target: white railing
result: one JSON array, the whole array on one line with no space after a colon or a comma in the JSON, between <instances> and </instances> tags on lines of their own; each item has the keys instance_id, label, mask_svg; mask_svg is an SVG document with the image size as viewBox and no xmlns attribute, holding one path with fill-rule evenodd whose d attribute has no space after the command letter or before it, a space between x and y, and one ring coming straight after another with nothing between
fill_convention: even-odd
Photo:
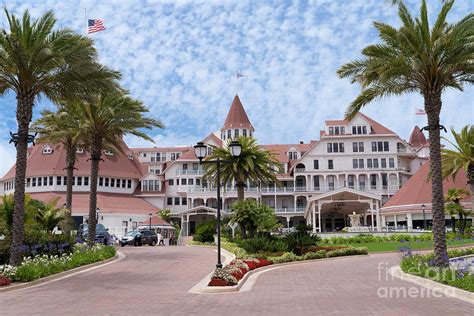
<instances>
[{"instance_id":1,"label":"white railing","mask_svg":"<svg viewBox=\"0 0 474 316\"><path fill-rule=\"evenodd\" d=\"M217 188L214 187L212 188L192 187L189 187L188 189L188 193L204 193L217 192ZM259 188L255 187L246 187L245 189L244 187L244 192L260 192ZM222 193L229 192L237 192L237 188L233 187L229 188L222 188L221 191Z\"/></svg>"},{"instance_id":2,"label":"white railing","mask_svg":"<svg viewBox=\"0 0 474 316\"><path fill-rule=\"evenodd\" d=\"M203 175L204 173L205 172L201 169L196 170L190 169L179 169L177 170L176 171L176 175Z\"/></svg>"},{"instance_id":3,"label":"white railing","mask_svg":"<svg viewBox=\"0 0 474 316\"><path fill-rule=\"evenodd\" d=\"M305 172L305 168L295 168L295 173L304 173Z\"/></svg>"}]
</instances>

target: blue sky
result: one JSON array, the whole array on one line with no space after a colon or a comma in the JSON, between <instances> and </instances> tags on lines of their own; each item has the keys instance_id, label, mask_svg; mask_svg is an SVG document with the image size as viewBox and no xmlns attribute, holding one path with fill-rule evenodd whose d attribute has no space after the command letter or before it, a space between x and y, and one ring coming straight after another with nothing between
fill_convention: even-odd
<instances>
[{"instance_id":1,"label":"blue sky","mask_svg":"<svg viewBox=\"0 0 474 316\"><path fill-rule=\"evenodd\" d=\"M272 1L81 1L55 0L23 1L4 1L2 5L18 15L28 8L35 18L51 8L58 18L58 27L68 27L82 33L84 29L84 9L87 8L87 17L104 19L107 30L93 35L102 62L122 72L124 85L134 97L141 99L150 109L151 115L163 121L168 128L151 132L157 146L180 145L191 145L211 132L220 129L233 97L237 91L256 130L256 136L260 143L286 143L318 139L325 120L342 118L345 108L360 91L359 87L337 77L335 71L344 63L359 57L362 48L378 40L371 22L380 21L399 26L395 9L382 0ZM414 115L415 107L422 107L422 98L415 94L381 100L364 108L364 113L395 131L403 138L407 138L414 125L424 125L426 118ZM447 91L443 98L442 124L459 127L474 121L473 105L474 89L470 86L463 92ZM8 131L16 130L15 115L15 97L10 94L0 98L0 158L0 174L4 173L14 161L15 153L13 146L8 144ZM473 2L469 0L458 0L447 19L454 22L473 10ZM47 100L41 100L35 106L35 119L42 108L54 108ZM441 1L433 0L428 2L431 15L439 11ZM130 146L154 146L138 139L127 137ZM236 83L235 76L236 70L249 75ZM418 0L407 1L413 12L418 9ZM6 27L5 17L2 13L0 27Z\"/></svg>"}]
</instances>

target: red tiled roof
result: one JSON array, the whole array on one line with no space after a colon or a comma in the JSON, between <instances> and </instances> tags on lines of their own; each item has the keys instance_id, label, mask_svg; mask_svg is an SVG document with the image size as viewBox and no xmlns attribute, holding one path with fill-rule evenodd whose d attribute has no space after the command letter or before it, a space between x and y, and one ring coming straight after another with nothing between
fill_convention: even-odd
<instances>
[{"instance_id":1,"label":"red tiled roof","mask_svg":"<svg viewBox=\"0 0 474 316\"><path fill-rule=\"evenodd\" d=\"M29 149L30 153L27 160L27 168L26 177L48 175L66 175L66 152L62 146L45 143L39 143ZM122 146L123 153L120 151L111 155L102 154L102 160L99 165L99 176L105 176L138 179L142 177L142 168L136 157L128 158L126 153L130 150L123 141ZM85 176L90 175L90 154L86 152L82 153L77 153L74 174ZM9 179L15 177L15 166L13 166L2 179ZM42 150L45 145L50 146L54 151L50 154L43 154Z\"/></svg>"},{"instance_id":2,"label":"red tiled roof","mask_svg":"<svg viewBox=\"0 0 474 316\"><path fill-rule=\"evenodd\" d=\"M178 160L198 160L198 159L195 155L194 148L191 147L191 148L182 154Z\"/></svg>"},{"instance_id":3,"label":"red tiled roof","mask_svg":"<svg viewBox=\"0 0 474 316\"><path fill-rule=\"evenodd\" d=\"M371 134L392 134L396 135L396 133L377 122L364 114L360 112L358 113L370 123L372 127L372 131Z\"/></svg>"},{"instance_id":4,"label":"red tiled roof","mask_svg":"<svg viewBox=\"0 0 474 316\"><path fill-rule=\"evenodd\" d=\"M235 96L231 106L224 124L222 130L232 128L244 128L249 129L253 131L254 129L237 94Z\"/></svg>"},{"instance_id":5,"label":"red tiled roof","mask_svg":"<svg viewBox=\"0 0 474 316\"><path fill-rule=\"evenodd\" d=\"M189 149L191 147L183 146L177 146L175 147L159 147L139 148L131 148L132 151L136 153L141 152L183 152Z\"/></svg>"},{"instance_id":6,"label":"red tiled roof","mask_svg":"<svg viewBox=\"0 0 474 316\"><path fill-rule=\"evenodd\" d=\"M206 140L211 140L215 142L218 145L216 146L222 147L224 144L224 142L218 137L213 133L212 133L206 137L203 141L204 142L208 141Z\"/></svg>"},{"instance_id":7,"label":"red tiled roof","mask_svg":"<svg viewBox=\"0 0 474 316\"><path fill-rule=\"evenodd\" d=\"M327 126L341 125L345 125L349 124L349 122L351 121L343 119L345 120L326 120L325 122Z\"/></svg>"},{"instance_id":8,"label":"red tiled roof","mask_svg":"<svg viewBox=\"0 0 474 316\"><path fill-rule=\"evenodd\" d=\"M411 146L415 148L420 148L428 144L428 142L426 139L426 138L423 133L418 126L415 126L410 136L409 141L408 141Z\"/></svg>"},{"instance_id":9,"label":"red tiled roof","mask_svg":"<svg viewBox=\"0 0 474 316\"><path fill-rule=\"evenodd\" d=\"M151 225L156 226L156 225L167 226L171 226L171 224L166 221L162 219L158 216L152 216L151 220ZM149 219L140 223L142 225L149 225L150 223Z\"/></svg>"},{"instance_id":10,"label":"red tiled roof","mask_svg":"<svg viewBox=\"0 0 474 316\"><path fill-rule=\"evenodd\" d=\"M97 206L100 210L100 213L110 213L133 214L141 214L145 215L156 212L157 208L144 200L144 199L128 194L104 193L100 191L97 195ZM73 215L78 214L88 213L89 207L89 192L73 192L72 211ZM60 199L57 206L58 207L62 206L65 202L66 195L65 192L45 192L43 193L30 193L32 198L47 202L57 197L61 198Z\"/></svg>"},{"instance_id":11,"label":"red tiled roof","mask_svg":"<svg viewBox=\"0 0 474 316\"><path fill-rule=\"evenodd\" d=\"M402 187L401 189L384 204L383 208L394 207L401 207L409 205L431 204L431 182L428 177L429 175L429 161L426 161L420 168ZM443 181L443 191L446 196L448 189L457 188L463 188L469 191L467 183L467 179L464 171L462 170L457 174L454 183L451 176ZM469 202L471 197L467 197L465 202Z\"/></svg>"}]
</instances>

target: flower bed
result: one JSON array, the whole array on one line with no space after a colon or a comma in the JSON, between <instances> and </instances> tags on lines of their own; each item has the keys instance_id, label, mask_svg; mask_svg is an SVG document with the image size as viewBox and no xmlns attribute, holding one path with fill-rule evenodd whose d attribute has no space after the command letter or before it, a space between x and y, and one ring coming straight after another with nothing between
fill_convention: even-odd
<instances>
[{"instance_id":1,"label":"flower bed","mask_svg":"<svg viewBox=\"0 0 474 316\"><path fill-rule=\"evenodd\" d=\"M0 265L0 286L1 284L2 276L10 281L27 282L68 270L81 266L100 261L113 257L116 253L115 248L110 246L96 245L91 248L84 244L76 244L72 253L68 254L56 255L49 256L44 254L25 258L19 267L14 267L7 265Z\"/></svg>"},{"instance_id":2,"label":"flower bed","mask_svg":"<svg viewBox=\"0 0 474 316\"><path fill-rule=\"evenodd\" d=\"M235 259L228 265L222 268L217 268L212 276L208 286L233 286L238 284L238 281L242 279L246 273L252 270L265 266L271 265L272 262L266 259L260 258L255 259Z\"/></svg>"},{"instance_id":3,"label":"flower bed","mask_svg":"<svg viewBox=\"0 0 474 316\"><path fill-rule=\"evenodd\" d=\"M469 291L474 293L474 276L470 270L471 266L467 263L463 263L463 258L455 259L450 259L451 267L447 268L439 268L434 265L434 254L432 253L426 255L414 254L409 247L406 247L401 250L403 257L400 264L401 269L406 273L412 274L421 277L430 279L434 281ZM448 254L449 258L455 258L474 254L474 248L469 248L460 250L456 249L452 250L448 250Z\"/></svg>"}]
</instances>

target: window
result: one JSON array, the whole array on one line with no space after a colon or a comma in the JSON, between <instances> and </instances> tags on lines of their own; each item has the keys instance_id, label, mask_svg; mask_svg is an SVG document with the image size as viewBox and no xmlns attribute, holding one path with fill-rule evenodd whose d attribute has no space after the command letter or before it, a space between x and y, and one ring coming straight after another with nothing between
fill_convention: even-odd
<instances>
[{"instance_id":1,"label":"window","mask_svg":"<svg viewBox=\"0 0 474 316\"><path fill-rule=\"evenodd\" d=\"M359 142L358 145L359 148L359 152L364 152L364 142Z\"/></svg>"},{"instance_id":2,"label":"window","mask_svg":"<svg viewBox=\"0 0 474 316\"><path fill-rule=\"evenodd\" d=\"M82 177L77 177L77 184L78 186L82 186Z\"/></svg>"},{"instance_id":3,"label":"window","mask_svg":"<svg viewBox=\"0 0 474 316\"><path fill-rule=\"evenodd\" d=\"M197 178L196 181L196 186L200 186L201 179Z\"/></svg>"},{"instance_id":4,"label":"window","mask_svg":"<svg viewBox=\"0 0 474 316\"><path fill-rule=\"evenodd\" d=\"M56 179L56 184L58 185L62 185L62 180L61 182L62 178L61 176L57 176Z\"/></svg>"},{"instance_id":5,"label":"window","mask_svg":"<svg viewBox=\"0 0 474 316\"><path fill-rule=\"evenodd\" d=\"M383 142L377 142L377 151L381 152L382 150L383 152Z\"/></svg>"},{"instance_id":6,"label":"window","mask_svg":"<svg viewBox=\"0 0 474 316\"><path fill-rule=\"evenodd\" d=\"M314 166L313 166L315 170L319 169L319 160L314 160L313 162Z\"/></svg>"},{"instance_id":7,"label":"window","mask_svg":"<svg viewBox=\"0 0 474 316\"><path fill-rule=\"evenodd\" d=\"M162 154L162 161L166 161L167 157L167 153L166 152Z\"/></svg>"},{"instance_id":8,"label":"window","mask_svg":"<svg viewBox=\"0 0 474 316\"><path fill-rule=\"evenodd\" d=\"M148 181L146 180L145 179L142 183L142 190L144 191L148 191Z\"/></svg>"},{"instance_id":9,"label":"window","mask_svg":"<svg viewBox=\"0 0 474 316\"><path fill-rule=\"evenodd\" d=\"M84 177L84 185L87 186L89 185L89 177Z\"/></svg>"},{"instance_id":10,"label":"window","mask_svg":"<svg viewBox=\"0 0 474 316\"><path fill-rule=\"evenodd\" d=\"M198 163L193 163L193 170L198 170Z\"/></svg>"},{"instance_id":11,"label":"window","mask_svg":"<svg viewBox=\"0 0 474 316\"><path fill-rule=\"evenodd\" d=\"M372 160L373 159L367 159L367 168L372 168L373 167Z\"/></svg>"},{"instance_id":12,"label":"window","mask_svg":"<svg viewBox=\"0 0 474 316\"><path fill-rule=\"evenodd\" d=\"M352 133L354 136L357 132L357 130L356 126L352 126Z\"/></svg>"},{"instance_id":13,"label":"window","mask_svg":"<svg viewBox=\"0 0 474 316\"><path fill-rule=\"evenodd\" d=\"M105 183L105 187L108 187L109 185L109 178L105 178L105 182L103 183Z\"/></svg>"},{"instance_id":14,"label":"window","mask_svg":"<svg viewBox=\"0 0 474 316\"><path fill-rule=\"evenodd\" d=\"M357 126L357 134L362 134L362 127L361 126Z\"/></svg>"},{"instance_id":15,"label":"window","mask_svg":"<svg viewBox=\"0 0 474 316\"><path fill-rule=\"evenodd\" d=\"M127 183L127 187L130 188L132 187L132 180L128 180Z\"/></svg>"},{"instance_id":16,"label":"window","mask_svg":"<svg viewBox=\"0 0 474 316\"><path fill-rule=\"evenodd\" d=\"M180 205L180 198L179 197L175 197L174 200L174 205Z\"/></svg>"},{"instance_id":17,"label":"window","mask_svg":"<svg viewBox=\"0 0 474 316\"><path fill-rule=\"evenodd\" d=\"M344 152L344 143L328 143L327 146L327 152L330 153L332 152L337 153L339 152L342 153Z\"/></svg>"},{"instance_id":18,"label":"window","mask_svg":"<svg viewBox=\"0 0 474 316\"><path fill-rule=\"evenodd\" d=\"M38 186L42 186L42 177L38 177Z\"/></svg>"},{"instance_id":19,"label":"window","mask_svg":"<svg viewBox=\"0 0 474 316\"><path fill-rule=\"evenodd\" d=\"M319 190L320 188L320 181L319 176L314 176L313 181L314 188L315 190Z\"/></svg>"},{"instance_id":20,"label":"window","mask_svg":"<svg viewBox=\"0 0 474 316\"><path fill-rule=\"evenodd\" d=\"M159 153L156 153L156 161L160 161L161 159L161 153L157 152Z\"/></svg>"},{"instance_id":21,"label":"window","mask_svg":"<svg viewBox=\"0 0 474 316\"><path fill-rule=\"evenodd\" d=\"M387 166L386 162L386 158L381 158L381 168L386 168Z\"/></svg>"},{"instance_id":22,"label":"window","mask_svg":"<svg viewBox=\"0 0 474 316\"><path fill-rule=\"evenodd\" d=\"M52 154L52 150L49 146L45 146L42 151L42 154L46 155L47 154Z\"/></svg>"},{"instance_id":23,"label":"window","mask_svg":"<svg viewBox=\"0 0 474 316\"><path fill-rule=\"evenodd\" d=\"M334 176L328 176L328 182L329 190L334 190L335 186L335 180Z\"/></svg>"},{"instance_id":24,"label":"window","mask_svg":"<svg viewBox=\"0 0 474 316\"><path fill-rule=\"evenodd\" d=\"M188 164L184 163L186 164L183 164L183 170L188 170Z\"/></svg>"},{"instance_id":25,"label":"window","mask_svg":"<svg viewBox=\"0 0 474 316\"><path fill-rule=\"evenodd\" d=\"M363 169L364 167L364 159L359 159L359 169Z\"/></svg>"},{"instance_id":26,"label":"window","mask_svg":"<svg viewBox=\"0 0 474 316\"><path fill-rule=\"evenodd\" d=\"M247 135L247 130L245 129L243 129L243 136L246 137Z\"/></svg>"},{"instance_id":27,"label":"window","mask_svg":"<svg viewBox=\"0 0 474 316\"><path fill-rule=\"evenodd\" d=\"M168 185L172 186L173 184L174 186L174 179L169 179L168 181Z\"/></svg>"},{"instance_id":28,"label":"window","mask_svg":"<svg viewBox=\"0 0 474 316\"><path fill-rule=\"evenodd\" d=\"M239 137L239 129L235 129L234 132L234 137L237 138Z\"/></svg>"},{"instance_id":29,"label":"window","mask_svg":"<svg viewBox=\"0 0 474 316\"><path fill-rule=\"evenodd\" d=\"M179 159L181 155L181 153L176 153L176 159Z\"/></svg>"},{"instance_id":30,"label":"window","mask_svg":"<svg viewBox=\"0 0 474 316\"><path fill-rule=\"evenodd\" d=\"M335 135L339 135L340 134L340 130L338 126L337 125L334 129L334 133Z\"/></svg>"},{"instance_id":31,"label":"window","mask_svg":"<svg viewBox=\"0 0 474 316\"><path fill-rule=\"evenodd\" d=\"M99 177L99 186L103 186L103 177Z\"/></svg>"},{"instance_id":32,"label":"window","mask_svg":"<svg viewBox=\"0 0 474 316\"><path fill-rule=\"evenodd\" d=\"M124 179L122 179L122 188L126 188L126 180Z\"/></svg>"},{"instance_id":33,"label":"window","mask_svg":"<svg viewBox=\"0 0 474 316\"><path fill-rule=\"evenodd\" d=\"M353 152L358 152L358 143L357 142L353 142Z\"/></svg>"},{"instance_id":34,"label":"window","mask_svg":"<svg viewBox=\"0 0 474 316\"><path fill-rule=\"evenodd\" d=\"M186 197L182 197L181 201L181 205L187 205L187 198Z\"/></svg>"},{"instance_id":35,"label":"window","mask_svg":"<svg viewBox=\"0 0 474 316\"><path fill-rule=\"evenodd\" d=\"M172 205L173 200L172 197L168 197L167 200L167 205Z\"/></svg>"},{"instance_id":36,"label":"window","mask_svg":"<svg viewBox=\"0 0 474 316\"><path fill-rule=\"evenodd\" d=\"M389 142L387 141L383 142L381 141L379 142L372 142L372 151L374 152L378 152L389 151Z\"/></svg>"},{"instance_id":37,"label":"window","mask_svg":"<svg viewBox=\"0 0 474 316\"><path fill-rule=\"evenodd\" d=\"M113 155L113 153L111 151L107 150L104 151L105 155Z\"/></svg>"},{"instance_id":38,"label":"window","mask_svg":"<svg viewBox=\"0 0 474 316\"><path fill-rule=\"evenodd\" d=\"M328 169L334 169L333 160L328 160Z\"/></svg>"},{"instance_id":39,"label":"window","mask_svg":"<svg viewBox=\"0 0 474 316\"><path fill-rule=\"evenodd\" d=\"M327 151L328 153L332 153L332 143L328 143L327 146Z\"/></svg>"},{"instance_id":40,"label":"window","mask_svg":"<svg viewBox=\"0 0 474 316\"><path fill-rule=\"evenodd\" d=\"M384 189L386 189L388 185L388 178L386 173L383 173L381 174L382 178L382 185Z\"/></svg>"},{"instance_id":41,"label":"window","mask_svg":"<svg viewBox=\"0 0 474 316\"><path fill-rule=\"evenodd\" d=\"M389 167L391 168L395 168L394 159L395 158L389 158Z\"/></svg>"},{"instance_id":42,"label":"window","mask_svg":"<svg viewBox=\"0 0 474 316\"><path fill-rule=\"evenodd\" d=\"M345 128L346 127L342 126L340 128L340 134L343 135L345 134Z\"/></svg>"},{"instance_id":43,"label":"window","mask_svg":"<svg viewBox=\"0 0 474 316\"><path fill-rule=\"evenodd\" d=\"M389 143L390 142L386 141L383 143L383 147L384 145L383 151L389 151Z\"/></svg>"},{"instance_id":44,"label":"window","mask_svg":"<svg viewBox=\"0 0 474 316\"><path fill-rule=\"evenodd\" d=\"M329 135L334 135L334 127L329 127Z\"/></svg>"},{"instance_id":45,"label":"window","mask_svg":"<svg viewBox=\"0 0 474 316\"><path fill-rule=\"evenodd\" d=\"M52 186L53 186L53 176L50 176L49 179L49 185Z\"/></svg>"},{"instance_id":46,"label":"window","mask_svg":"<svg viewBox=\"0 0 474 316\"><path fill-rule=\"evenodd\" d=\"M227 138L230 139L232 138L231 134L231 130L229 129L227 132Z\"/></svg>"},{"instance_id":47,"label":"window","mask_svg":"<svg viewBox=\"0 0 474 316\"><path fill-rule=\"evenodd\" d=\"M36 178L32 178L32 187L35 187L36 185Z\"/></svg>"},{"instance_id":48,"label":"window","mask_svg":"<svg viewBox=\"0 0 474 316\"><path fill-rule=\"evenodd\" d=\"M188 180L188 184L190 185L194 185L194 179L192 178Z\"/></svg>"},{"instance_id":49,"label":"window","mask_svg":"<svg viewBox=\"0 0 474 316\"><path fill-rule=\"evenodd\" d=\"M115 187L115 178L111 178L111 187Z\"/></svg>"},{"instance_id":50,"label":"window","mask_svg":"<svg viewBox=\"0 0 474 316\"><path fill-rule=\"evenodd\" d=\"M171 153L171 159L172 161L176 160L176 156L175 153Z\"/></svg>"},{"instance_id":51,"label":"window","mask_svg":"<svg viewBox=\"0 0 474 316\"><path fill-rule=\"evenodd\" d=\"M371 143L372 147L372 152L376 152L377 150L377 142L373 142Z\"/></svg>"},{"instance_id":52,"label":"window","mask_svg":"<svg viewBox=\"0 0 474 316\"><path fill-rule=\"evenodd\" d=\"M367 127L365 126L363 126L363 134L367 134Z\"/></svg>"},{"instance_id":53,"label":"window","mask_svg":"<svg viewBox=\"0 0 474 316\"><path fill-rule=\"evenodd\" d=\"M358 159L353 159L353 169L358 169Z\"/></svg>"},{"instance_id":54,"label":"window","mask_svg":"<svg viewBox=\"0 0 474 316\"><path fill-rule=\"evenodd\" d=\"M371 189L376 189L377 187L377 176L373 174L371 175L370 176L370 181Z\"/></svg>"},{"instance_id":55,"label":"window","mask_svg":"<svg viewBox=\"0 0 474 316\"><path fill-rule=\"evenodd\" d=\"M26 186L29 187L30 187L31 183L31 178L27 178L26 181Z\"/></svg>"},{"instance_id":56,"label":"window","mask_svg":"<svg viewBox=\"0 0 474 316\"><path fill-rule=\"evenodd\" d=\"M82 148L77 148L76 153L80 154L84 153L84 149Z\"/></svg>"},{"instance_id":57,"label":"window","mask_svg":"<svg viewBox=\"0 0 474 316\"><path fill-rule=\"evenodd\" d=\"M354 188L354 180L355 176L353 175L349 175L348 178L348 187L350 188Z\"/></svg>"},{"instance_id":58,"label":"window","mask_svg":"<svg viewBox=\"0 0 474 316\"><path fill-rule=\"evenodd\" d=\"M379 166L378 159L373 159L373 167L375 168L379 168Z\"/></svg>"},{"instance_id":59,"label":"window","mask_svg":"<svg viewBox=\"0 0 474 316\"><path fill-rule=\"evenodd\" d=\"M66 185L67 183L67 178L65 175L63 178L63 184Z\"/></svg>"},{"instance_id":60,"label":"window","mask_svg":"<svg viewBox=\"0 0 474 316\"><path fill-rule=\"evenodd\" d=\"M182 180L181 178L181 185L187 185L187 179L183 178Z\"/></svg>"},{"instance_id":61,"label":"window","mask_svg":"<svg viewBox=\"0 0 474 316\"><path fill-rule=\"evenodd\" d=\"M339 152L342 153L344 152L344 143L339 143Z\"/></svg>"}]
</instances>

